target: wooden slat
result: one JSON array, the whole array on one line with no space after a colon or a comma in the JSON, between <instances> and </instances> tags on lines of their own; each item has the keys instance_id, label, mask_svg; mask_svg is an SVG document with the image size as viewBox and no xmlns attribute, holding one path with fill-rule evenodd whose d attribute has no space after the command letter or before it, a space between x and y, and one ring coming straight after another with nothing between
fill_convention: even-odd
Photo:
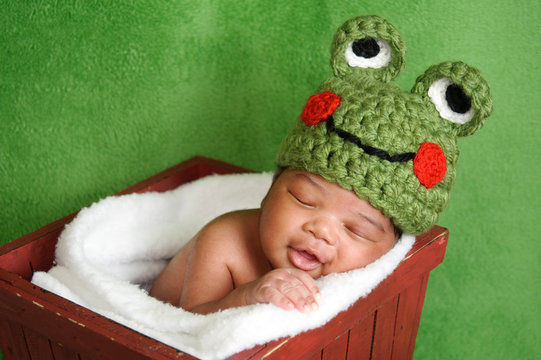
<instances>
[{"instance_id":1,"label":"wooden slat","mask_svg":"<svg viewBox=\"0 0 541 360\"><path fill-rule=\"evenodd\" d=\"M429 276L429 272L426 272L421 280L420 285L420 289L419 289L417 305L415 313L412 323L411 332L412 336L410 340L407 358L413 358L413 354L415 345L416 337L418 330L419 325L427 286Z\"/></svg>"},{"instance_id":2,"label":"wooden slat","mask_svg":"<svg viewBox=\"0 0 541 360\"><path fill-rule=\"evenodd\" d=\"M30 356L31 359L50 360L55 360L52 351L50 344L47 338L39 334L27 327L23 327L23 330L27 345Z\"/></svg>"},{"instance_id":3,"label":"wooden slat","mask_svg":"<svg viewBox=\"0 0 541 360\"><path fill-rule=\"evenodd\" d=\"M50 293L43 293L41 299L27 292L24 285L15 290L8 282L0 279L0 297L2 305L0 309L0 318L19 323L29 328L53 341L58 342L85 355L92 359L134 359L193 359L193 357L178 352L174 349L125 327ZM55 299L67 309L60 306L50 299Z\"/></svg>"},{"instance_id":4,"label":"wooden slat","mask_svg":"<svg viewBox=\"0 0 541 360\"><path fill-rule=\"evenodd\" d=\"M320 351L318 351L306 358L306 360L321 360L322 358L322 352Z\"/></svg>"},{"instance_id":5,"label":"wooden slat","mask_svg":"<svg viewBox=\"0 0 541 360\"><path fill-rule=\"evenodd\" d=\"M336 338L329 344L323 349L323 353L321 359L325 360L346 359L347 354L348 342L348 336L349 332L347 332Z\"/></svg>"},{"instance_id":6,"label":"wooden slat","mask_svg":"<svg viewBox=\"0 0 541 360\"><path fill-rule=\"evenodd\" d=\"M386 303L378 309L375 315L375 324L371 356L372 359L390 359L391 357L393 340L393 334L395 326L397 303L399 297L394 297L392 300Z\"/></svg>"},{"instance_id":7,"label":"wooden slat","mask_svg":"<svg viewBox=\"0 0 541 360\"><path fill-rule=\"evenodd\" d=\"M441 241L445 242L443 249L444 250L446 246L446 242L448 238L449 232L448 230L440 226L436 225L423 234L417 236L415 241L412 247L405 257L402 261L403 263L415 255L429 245L436 241ZM443 257L445 250L441 255L440 264Z\"/></svg>"},{"instance_id":8,"label":"wooden slat","mask_svg":"<svg viewBox=\"0 0 541 360\"><path fill-rule=\"evenodd\" d=\"M266 347L266 344L262 345L258 345L240 352L232 355L229 359L230 360L247 360L258 359L260 358L263 351Z\"/></svg>"},{"instance_id":9,"label":"wooden slat","mask_svg":"<svg viewBox=\"0 0 541 360\"><path fill-rule=\"evenodd\" d=\"M30 356L28 352L23 330L21 326L13 321L9 321L0 317L0 346L5 360L30 360Z\"/></svg>"},{"instance_id":10,"label":"wooden slat","mask_svg":"<svg viewBox=\"0 0 541 360\"><path fill-rule=\"evenodd\" d=\"M374 324L375 319L374 318L375 312L373 312L361 321L350 330L347 357L348 360L370 359L370 357L373 334Z\"/></svg>"},{"instance_id":11,"label":"wooden slat","mask_svg":"<svg viewBox=\"0 0 541 360\"><path fill-rule=\"evenodd\" d=\"M394 330L394 339L392 354L392 359L412 359L412 351L415 344L415 340L417 333L419 322L420 312L422 308L428 277L427 273L420 277L418 282L403 291L399 297L396 326Z\"/></svg>"},{"instance_id":12,"label":"wooden slat","mask_svg":"<svg viewBox=\"0 0 541 360\"><path fill-rule=\"evenodd\" d=\"M55 224L48 226L37 234L39 237L35 238L31 241L27 241L28 239L23 237L12 243L7 244L0 248L0 268L4 269L10 272L18 274L28 281L30 281L34 271L45 271L49 270L53 262L56 243L64 224L55 223ZM73 218L69 217L70 221Z\"/></svg>"},{"instance_id":13,"label":"wooden slat","mask_svg":"<svg viewBox=\"0 0 541 360\"><path fill-rule=\"evenodd\" d=\"M56 342L51 342L51 349L53 353L54 357L55 360L80 360L78 353L67 348L61 344L60 344Z\"/></svg>"}]
</instances>

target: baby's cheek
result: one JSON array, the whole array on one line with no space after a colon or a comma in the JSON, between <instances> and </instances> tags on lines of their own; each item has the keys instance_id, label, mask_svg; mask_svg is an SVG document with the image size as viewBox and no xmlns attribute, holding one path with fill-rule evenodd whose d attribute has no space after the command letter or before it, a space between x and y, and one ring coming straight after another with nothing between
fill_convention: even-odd
<instances>
[{"instance_id":1,"label":"baby's cheek","mask_svg":"<svg viewBox=\"0 0 541 360\"><path fill-rule=\"evenodd\" d=\"M344 258L340 260L342 261L341 267L343 272L361 268L371 263L379 258L383 253L380 249L370 244L359 243L351 247L344 252Z\"/></svg>"}]
</instances>

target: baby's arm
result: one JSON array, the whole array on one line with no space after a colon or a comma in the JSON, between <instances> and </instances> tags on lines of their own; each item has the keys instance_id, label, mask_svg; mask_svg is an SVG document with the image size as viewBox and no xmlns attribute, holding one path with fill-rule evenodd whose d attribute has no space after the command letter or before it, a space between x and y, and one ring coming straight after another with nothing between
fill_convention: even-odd
<instances>
[{"instance_id":1,"label":"baby's arm","mask_svg":"<svg viewBox=\"0 0 541 360\"><path fill-rule=\"evenodd\" d=\"M302 312L309 312L318 309L317 300L320 296L318 288L313 278L300 269L276 269L255 280L232 289L228 292L229 286L209 287L202 287L196 286L197 290L191 286L182 293L180 304L182 308L198 313L206 314L229 308L258 303L271 303L285 310L291 310L296 309ZM217 299L194 305L200 302L205 298L210 299L217 297ZM221 277L218 270L209 276L217 275Z\"/></svg>"},{"instance_id":2,"label":"baby's arm","mask_svg":"<svg viewBox=\"0 0 541 360\"><path fill-rule=\"evenodd\" d=\"M238 239L246 239L246 228L234 218L226 217L210 224L198 235L188 257L179 305L186 310L199 313L210 313L229 308L258 303L272 303L286 310L298 309L303 312L314 310L317 306L316 299L319 295L319 291L313 278L303 271L296 269L276 269L271 271L266 259L262 259L246 242ZM264 267L260 265L266 263Z\"/></svg>"}]
</instances>

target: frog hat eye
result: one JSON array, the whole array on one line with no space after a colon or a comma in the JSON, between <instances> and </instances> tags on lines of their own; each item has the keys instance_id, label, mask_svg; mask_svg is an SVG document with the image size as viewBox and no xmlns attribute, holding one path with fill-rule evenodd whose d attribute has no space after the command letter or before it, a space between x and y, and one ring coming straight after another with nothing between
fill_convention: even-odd
<instances>
[{"instance_id":1,"label":"frog hat eye","mask_svg":"<svg viewBox=\"0 0 541 360\"><path fill-rule=\"evenodd\" d=\"M393 26L385 20L376 16L361 16L348 21L337 30L331 50L331 65L336 76L342 77L348 74L365 74L379 80L387 82L398 76L404 65L406 47L401 36Z\"/></svg>"},{"instance_id":2,"label":"frog hat eye","mask_svg":"<svg viewBox=\"0 0 541 360\"><path fill-rule=\"evenodd\" d=\"M434 82L430 87L428 91L428 95L438 111L441 117L452 122L462 125L470 121L474 117L475 112L471 105L471 100L464 92L461 86L454 83L448 78L444 77Z\"/></svg>"},{"instance_id":3,"label":"frog hat eye","mask_svg":"<svg viewBox=\"0 0 541 360\"><path fill-rule=\"evenodd\" d=\"M445 62L431 67L421 76L417 80L412 92L422 95L431 102L441 118L450 122L450 126L456 131L457 136L466 136L472 134L482 127L484 121L490 114L492 110L492 100L488 84L478 70L462 62Z\"/></svg>"},{"instance_id":4,"label":"frog hat eye","mask_svg":"<svg viewBox=\"0 0 541 360\"><path fill-rule=\"evenodd\" d=\"M354 40L349 43L345 53L345 57L348 64L353 67L370 68L378 69L388 65L391 59L391 55L392 51L389 44L384 39L365 38Z\"/></svg>"}]
</instances>

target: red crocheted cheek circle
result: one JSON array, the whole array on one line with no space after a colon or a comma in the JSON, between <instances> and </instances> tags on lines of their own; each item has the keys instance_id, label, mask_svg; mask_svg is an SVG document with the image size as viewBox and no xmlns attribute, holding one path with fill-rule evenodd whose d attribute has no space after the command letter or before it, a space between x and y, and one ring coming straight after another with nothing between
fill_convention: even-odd
<instances>
[{"instance_id":1,"label":"red crocheted cheek circle","mask_svg":"<svg viewBox=\"0 0 541 360\"><path fill-rule=\"evenodd\" d=\"M435 143L428 142L422 144L413 160L413 170L419 181L427 188L431 188L440 181L442 180L446 172L446 158L442 149Z\"/></svg>"},{"instance_id":2,"label":"red crocheted cheek circle","mask_svg":"<svg viewBox=\"0 0 541 360\"><path fill-rule=\"evenodd\" d=\"M301 115L301 118L304 123L309 126L317 124L328 119L333 113L340 103L340 97L334 93L330 91L326 91L321 93L316 94L310 97Z\"/></svg>"}]
</instances>

